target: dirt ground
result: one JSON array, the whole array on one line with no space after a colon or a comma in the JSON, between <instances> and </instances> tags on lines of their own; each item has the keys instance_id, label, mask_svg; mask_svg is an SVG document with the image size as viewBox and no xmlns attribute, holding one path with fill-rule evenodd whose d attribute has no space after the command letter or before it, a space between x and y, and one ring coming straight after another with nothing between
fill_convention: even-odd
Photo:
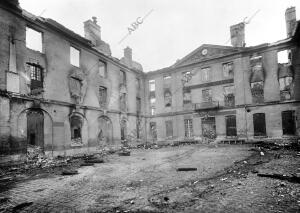
<instances>
[{"instance_id":1,"label":"dirt ground","mask_svg":"<svg viewBox=\"0 0 300 213\"><path fill-rule=\"evenodd\" d=\"M262 150L254 149L246 145L220 145L216 148L202 145L190 145L185 146L146 150L139 149L131 151L131 156L119 156L115 154L106 156L103 163L78 168L78 174L70 176L61 176L57 169L47 173L35 172L31 174L19 174L17 179L6 184L0 183L0 212L146 212L292 212L300 212L300 187L299 183L291 181L258 176L257 173L269 173L275 171L287 175L300 173L300 158L297 151L285 150ZM198 168L193 171L177 171L178 168Z\"/></svg>"}]
</instances>

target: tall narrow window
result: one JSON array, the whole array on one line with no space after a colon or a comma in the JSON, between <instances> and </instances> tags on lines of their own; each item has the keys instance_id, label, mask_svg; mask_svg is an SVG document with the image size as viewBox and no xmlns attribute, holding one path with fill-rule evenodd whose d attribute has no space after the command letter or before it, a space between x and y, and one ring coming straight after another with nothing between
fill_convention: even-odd
<instances>
[{"instance_id":1,"label":"tall narrow window","mask_svg":"<svg viewBox=\"0 0 300 213\"><path fill-rule=\"evenodd\" d=\"M164 84L164 88L170 88L171 86L171 75L165 75L163 76Z\"/></svg>"},{"instance_id":2,"label":"tall narrow window","mask_svg":"<svg viewBox=\"0 0 300 213\"><path fill-rule=\"evenodd\" d=\"M120 84L124 86L126 86L127 82L126 84L126 75L125 71L122 71L121 69L120 74Z\"/></svg>"},{"instance_id":3,"label":"tall narrow window","mask_svg":"<svg viewBox=\"0 0 300 213\"><path fill-rule=\"evenodd\" d=\"M152 116L155 115L155 107L152 106L150 109L150 113Z\"/></svg>"},{"instance_id":4,"label":"tall narrow window","mask_svg":"<svg viewBox=\"0 0 300 213\"><path fill-rule=\"evenodd\" d=\"M137 97L136 98L136 105L137 113L140 113L141 111L141 98Z\"/></svg>"},{"instance_id":5,"label":"tall narrow window","mask_svg":"<svg viewBox=\"0 0 300 213\"><path fill-rule=\"evenodd\" d=\"M165 121L166 129L166 137L172 137L173 135L173 125L172 120L167 120L169 121Z\"/></svg>"},{"instance_id":6,"label":"tall narrow window","mask_svg":"<svg viewBox=\"0 0 300 213\"><path fill-rule=\"evenodd\" d=\"M101 106L105 106L107 102L107 88L102 86L99 86L99 98L100 104Z\"/></svg>"},{"instance_id":7,"label":"tall narrow window","mask_svg":"<svg viewBox=\"0 0 300 213\"><path fill-rule=\"evenodd\" d=\"M80 66L80 51L77 49L71 46L70 49L70 61L71 65L78 67Z\"/></svg>"},{"instance_id":8,"label":"tall narrow window","mask_svg":"<svg viewBox=\"0 0 300 213\"><path fill-rule=\"evenodd\" d=\"M152 139L157 140L157 133L156 122L150 122L150 132Z\"/></svg>"},{"instance_id":9,"label":"tall narrow window","mask_svg":"<svg viewBox=\"0 0 300 213\"><path fill-rule=\"evenodd\" d=\"M254 136L266 136L266 129L265 114L263 113L255 113L254 115L253 113L253 118L254 132Z\"/></svg>"},{"instance_id":10,"label":"tall narrow window","mask_svg":"<svg viewBox=\"0 0 300 213\"><path fill-rule=\"evenodd\" d=\"M100 77L105 78L107 77L107 73L106 64L104 62L100 61L99 62L98 68Z\"/></svg>"},{"instance_id":11,"label":"tall narrow window","mask_svg":"<svg viewBox=\"0 0 300 213\"><path fill-rule=\"evenodd\" d=\"M283 111L282 114L282 125L283 135L295 135L296 131L296 122L295 111Z\"/></svg>"},{"instance_id":12,"label":"tall narrow window","mask_svg":"<svg viewBox=\"0 0 300 213\"><path fill-rule=\"evenodd\" d=\"M202 98L203 102L212 102L212 90L210 89L204 89L206 90L202 90Z\"/></svg>"},{"instance_id":13,"label":"tall narrow window","mask_svg":"<svg viewBox=\"0 0 300 213\"><path fill-rule=\"evenodd\" d=\"M151 106L155 106L156 100L156 98L155 97L151 97L150 100L150 104Z\"/></svg>"},{"instance_id":14,"label":"tall narrow window","mask_svg":"<svg viewBox=\"0 0 300 213\"><path fill-rule=\"evenodd\" d=\"M224 87L224 105L230 107L234 106L235 104L235 99L234 86L228 86Z\"/></svg>"},{"instance_id":15,"label":"tall narrow window","mask_svg":"<svg viewBox=\"0 0 300 213\"><path fill-rule=\"evenodd\" d=\"M235 136L237 135L236 124L236 116L234 115L228 115L230 116L225 116L226 122L226 136L232 137L230 136Z\"/></svg>"},{"instance_id":16,"label":"tall narrow window","mask_svg":"<svg viewBox=\"0 0 300 213\"><path fill-rule=\"evenodd\" d=\"M172 105L172 95L170 91L169 90L165 90L164 95L164 96L165 107L171 107Z\"/></svg>"},{"instance_id":17,"label":"tall narrow window","mask_svg":"<svg viewBox=\"0 0 300 213\"><path fill-rule=\"evenodd\" d=\"M141 88L140 78L139 80L139 78L136 78L136 89L138 92Z\"/></svg>"},{"instance_id":18,"label":"tall narrow window","mask_svg":"<svg viewBox=\"0 0 300 213\"><path fill-rule=\"evenodd\" d=\"M250 83L251 89L252 99L254 103L260 103L264 102L264 73L262 60L262 56L254 56L250 58L250 62L251 70Z\"/></svg>"},{"instance_id":19,"label":"tall narrow window","mask_svg":"<svg viewBox=\"0 0 300 213\"><path fill-rule=\"evenodd\" d=\"M234 76L234 69L233 62L228 62L230 63L224 63L223 66L223 74L225 78L233 78Z\"/></svg>"},{"instance_id":20,"label":"tall narrow window","mask_svg":"<svg viewBox=\"0 0 300 213\"><path fill-rule=\"evenodd\" d=\"M183 105L186 105L191 104L191 91L188 89L183 89Z\"/></svg>"},{"instance_id":21,"label":"tall narrow window","mask_svg":"<svg viewBox=\"0 0 300 213\"><path fill-rule=\"evenodd\" d=\"M41 66L36 64L31 63L27 63L28 68L30 72L31 83L30 86L31 90L34 90L43 88L43 74Z\"/></svg>"},{"instance_id":22,"label":"tall narrow window","mask_svg":"<svg viewBox=\"0 0 300 213\"><path fill-rule=\"evenodd\" d=\"M149 91L151 92L155 91L155 80L149 80Z\"/></svg>"},{"instance_id":23,"label":"tall narrow window","mask_svg":"<svg viewBox=\"0 0 300 213\"><path fill-rule=\"evenodd\" d=\"M26 28L26 46L27 48L41 52L42 52L42 33L35 30L31 28L27 27Z\"/></svg>"},{"instance_id":24,"label":"tall narrow window","mask_svg":"<svg viewBox=\"0 0 300 213\"><path fill-rule=\"evenodd\" d=\"M189 138L193 136L193 124L192 119L184 119L185 135L185 137Z\"/></svg>"},{"instance_id":25,"label":"tall narrow window","mask_svg":"<svg viewBox=\"0 0 300 213\"><path fill-rule=\"evenodd\" d=\"M120 96L120 110L122 111L126 111L127 110L127 106L126 105L127 101L126 98L127 100L126 93L121 93Z\"/></svg>"},{"instance_id":26,"label":"tall narrow window","mask_svg":"<svg viewBox=\"0 0 300 213\"><path fill-rule=\"evenodd\" d=\"M201 80L205 82L210 80L210 68L208 67L206 68L202 68L201 71Z\"/></svg>"},{"instance_id":27,"label":"tall narrow window","mask_svg":"<svg viewBox=\"0 0 300 213\"><path fill-rule=\"evenodd\" d=\"M71 138L73 141L74 142L81 143L81 139L82 135L81 133L82 129L82 121L81 117L77 116L78 115L74 115L70 118L71 134Z\"/></svg>"}]
</instances>

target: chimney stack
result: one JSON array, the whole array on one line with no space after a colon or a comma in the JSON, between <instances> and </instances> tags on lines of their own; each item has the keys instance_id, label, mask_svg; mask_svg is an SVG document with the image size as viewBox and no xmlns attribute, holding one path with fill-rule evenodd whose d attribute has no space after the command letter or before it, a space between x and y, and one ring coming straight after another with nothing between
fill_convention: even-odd
<instances>
[{"instance_id":1,"label":"chimney stack","mask_svg":"<svg viewBox=\"0 0 300 213\"><path fill-rule=\"evenodd\" d=\"M230 26L231 42L232 46L235 47L245 47L245 23L243 22L240 23L235 25Z\"/></svg>"},{"instance_id":2,"label":"chimney stack","mask_svg":"<svg viewBox=\"0 0 300 213\"><path fill-rule=\"evenodd\" d=\"M127 46L124 50L124 55L125 63L131 67L132 65L132 50L131 48Z\"/></svg>"},{"instance_id":3,"label":"chimney stack","mask_svg":"<svg viewBox=\"0 0 300 213\"><path fill-rule=\"evenodd\" d=\"M101 29L99 25L97 23L97 19L96 17L92 17L93 20L89 20L84 22L84 28L85 38L91 40L92 44L96 46L99 46L101 43Z\"/></svg>"},{"instance_id":4,"label":"chimney stack","mask_svg":"<svg viewBox=\"0 0 300 213\"><path fill-rule=\"evenodd\" d=\"M290 37L292 36L296 26L296 11L295 7L289 7L291 8L287 8L285 13L285 17L286 25L287 36Z\"/></svg>"}]
</instances>

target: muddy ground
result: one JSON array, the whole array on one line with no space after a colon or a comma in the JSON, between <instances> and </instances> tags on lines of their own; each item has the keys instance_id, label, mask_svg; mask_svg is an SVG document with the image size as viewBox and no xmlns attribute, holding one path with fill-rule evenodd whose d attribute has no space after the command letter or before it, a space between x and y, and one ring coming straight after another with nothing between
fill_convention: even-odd
<instances>
[{"instance_id":1,"label":"muddy ground","mask_svg":"<svg viewBox=\"0 0 300 213\"><path fill-rule=\"evenodd\" d=\"M190 145L186 146L171 147L147 150L141 149L131 150L131 156L120 156L116 154L104 156L104 163L97 163L92 166L84 166L80 167L81 159L68 160L67 164L53 168L24 170L10 174L0 180L0 212L233 212L300 212L300 184L297 178L285 178L289 177L296 177L300 171L300 157L298 151L289 149L280 149L272 150L264 148L254 148L247 145L221 145L217 146ZM78 174L67 176L62 176L61 171L67 168L78 168ZM258 174L273 174L277 174L276 178L258 176ZM188 171L177 171L180 168L192 168L198 170Z\"/></svg>"}]
</instances>

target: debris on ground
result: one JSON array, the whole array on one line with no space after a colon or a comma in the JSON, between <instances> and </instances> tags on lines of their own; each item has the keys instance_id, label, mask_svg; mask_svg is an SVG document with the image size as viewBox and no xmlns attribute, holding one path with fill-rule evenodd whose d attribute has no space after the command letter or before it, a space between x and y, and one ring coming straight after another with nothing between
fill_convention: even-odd
<instances>
[{"instance_id":1,"label":"debris on ground","mask_svg":"<svg viewBox=\"0 0 300 213\"><path fill-rule=\"evenodd\" d=\"M14 207L13 206L12 212L15 212L20 211L25 208L32 205L34 203L32 202L25 202L20 204L19 204Z\"/></svg>"},{"instance_id":2,"label":"debris on ground","mask_svg":"<svg viewBox=\"0 0 300 213\"><path fill-rule=\"evenodd\" d=\"M78 174L78 171L76 170L63 170L61 174L64 175L74 175Z\"/></svg>"}]
</instances>

